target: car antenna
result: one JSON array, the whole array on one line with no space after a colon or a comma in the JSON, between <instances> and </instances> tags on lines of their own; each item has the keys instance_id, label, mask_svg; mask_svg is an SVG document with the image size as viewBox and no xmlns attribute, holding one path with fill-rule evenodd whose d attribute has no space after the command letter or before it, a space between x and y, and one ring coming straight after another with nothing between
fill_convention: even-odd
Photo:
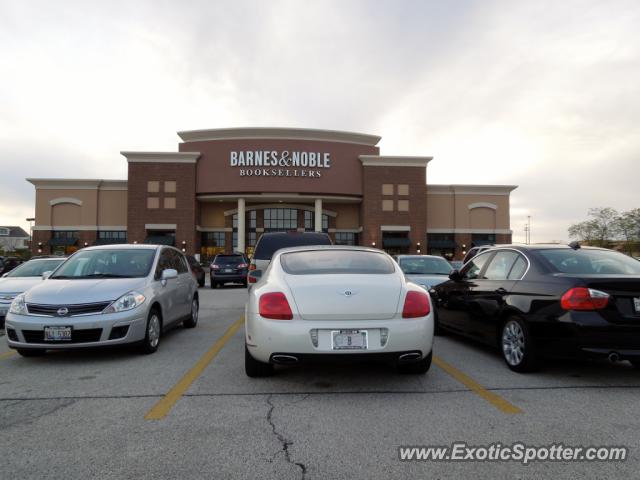
<instances>
[{"instance_id":1,"label":"car antenna","mask_svg":"<svg viewBox=\"0 0 640 480\"><path fill-rule=\"evenodd\" d=\"M577 250L581 248L579 241L572 241L568 246L574 250Z\"/></svg>"}]
</instances>

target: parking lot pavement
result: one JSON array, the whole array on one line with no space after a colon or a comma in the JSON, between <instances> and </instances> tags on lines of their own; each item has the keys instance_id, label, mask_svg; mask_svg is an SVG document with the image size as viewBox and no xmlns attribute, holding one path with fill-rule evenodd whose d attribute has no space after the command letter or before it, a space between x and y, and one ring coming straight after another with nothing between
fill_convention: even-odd
<instances>
[{"instance_id":1,"label":"parking lot pavement","mask_svg":"<svg viewBox=\"0 0 640 480\"><path fill-rule=\"evenodd\" d=\"M576 478L635 478L639 465L640 373L624 363L612 365L601 362L551 362L540 372L523 376L509 371L495 351L452 336L436 337L435 352L439 360L425 376L398 375L392 367L378 364L315 366L280 369L273 378L249 379L243 369L243 329L232 329L242 316L246 290L229 286L220 290L201 289L201 315L197 329L176 329L165 336L157 353L145 356L126 350L51 353L41 358L23 358L8 351L3 337L0 346L0 478L280 478ZM471 445L508 444L519 441L538 447L556 442L568 445L624 445L630 447L630 457L625 463L536 463L526 466L516 463L458 462L399 462L398 445L447 445L461 440ZM144 418L179 385L185 387L157 420ZM518 413L503 411L492 397L516 408ZM197 364L203 367L190 376Z\"/></svg>"}]
</instances>

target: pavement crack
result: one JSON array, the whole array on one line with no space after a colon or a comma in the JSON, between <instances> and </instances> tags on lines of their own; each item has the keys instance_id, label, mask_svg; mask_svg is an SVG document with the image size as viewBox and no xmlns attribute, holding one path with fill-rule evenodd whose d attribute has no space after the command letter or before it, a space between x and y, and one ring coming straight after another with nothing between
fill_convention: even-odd
<instances>
[{"instance_id":1,"label":"pavement crack","mask_svg":"<svg viewBox=\"0 0 640 480\"><path fill-rule=\"evenodd\" d=\"M289 448L294 442L287 438L281 433L277 429L273 419L273 414L275 407L272 401L273 394L271 394L267 397L266 401L269 406L266 419L271 427L273 434L277 439L283 448L272 457L271 462L280 453L284 453L284 457L287 463L297 466L301 471L301 479L303 480L306 478L307 468L305 464L300 462L293 462Z\"/></svg>"}]
</instances>

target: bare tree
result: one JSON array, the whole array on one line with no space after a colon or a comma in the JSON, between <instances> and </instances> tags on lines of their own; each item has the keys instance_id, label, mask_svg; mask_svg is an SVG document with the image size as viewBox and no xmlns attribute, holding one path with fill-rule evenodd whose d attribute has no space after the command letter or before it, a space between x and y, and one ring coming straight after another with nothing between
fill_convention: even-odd
<instances>
[{"instance_id":1,"label":"bare tree","mask_svg":"<svg viewBox=\"0 0 640 480\"><path fill-rule=\"evenodd\" d=\"M625 242L626 250L629 255L633 254L634 248L634 244L640 240L640 207L632 210L624 212L616 218L614 227L616 232Z\"/></svg>"}]
</instances>

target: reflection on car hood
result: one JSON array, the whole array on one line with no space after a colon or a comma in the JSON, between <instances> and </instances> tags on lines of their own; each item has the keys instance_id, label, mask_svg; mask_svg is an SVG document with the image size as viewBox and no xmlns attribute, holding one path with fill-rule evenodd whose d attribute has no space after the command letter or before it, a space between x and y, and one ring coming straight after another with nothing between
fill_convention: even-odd
<instances>
[{"instance_id":1,"label":"reflection on car hood","mask_svg":"<svg viewBox=\"0 0 640 480\"><path fill-rule=\"evenodd\" d=\"M0 279L0 293L22 293L28 290L32 287L41 283L42 283L42 279L39 275L38 277L8 277Z\"/></svg>"},{"instance_id":2,"label":"reflection on car hood","mask_svg":"<svg viewBox=\"0 0 640 480\"><path fill-rule=\"evenodd\" d=\"M48 279L27 292L26 303L63 305L112 301L132 290L141 289L144 285L146 278L125 278L121 279L77 279L73 280L57 279Z\"/></svg>"},{"instance_id":3,"label":"reflection on car hood","mask_svg":"<svg viewBox=\"0 0 640 480\"><path fill-rule=\"evenodd\" d=\"M424 285L428 288L439 284L449 280L448 275L434 275L424 274L422 275L418 274L406 274L405 276L407 280L420 285Z\"/></svg>"}]
</instances>

